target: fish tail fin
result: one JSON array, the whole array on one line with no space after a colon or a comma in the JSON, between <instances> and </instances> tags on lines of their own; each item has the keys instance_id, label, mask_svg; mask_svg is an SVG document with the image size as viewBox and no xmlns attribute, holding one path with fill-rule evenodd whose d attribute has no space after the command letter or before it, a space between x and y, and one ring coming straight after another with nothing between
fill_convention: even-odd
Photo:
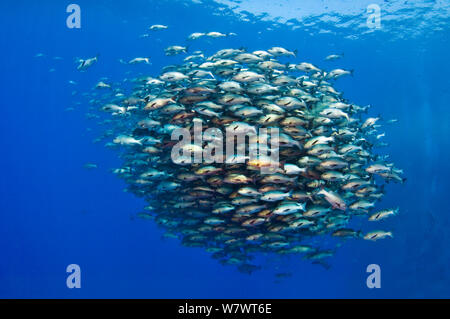
<instances>
[{"instance_id":1,"label":"fish tail fin","mask_svg":"<svg viewBox=\"0 0 450 319\"><path fill-rule=\"evenodd\" d=\"M324 261L316 261L312 262L312 264L316 264L320 265L326 269L324 270L329 270L331 267L332 266L328 263Z\"/></svg>"},{"instance_id":2,"label":"fish tail fin","mask_svg":"<svg viewBox=\"0 0 450 319\"><path fill-rule=\"evenodd\" d=\"M296 48L294 51L293 49L294 57L298 56L297 55L298 51Z\"/></svg>"},{"instance_id":3,"label":"fish tail fin","mask_svg":"<svg viewBox=\"0 0 450 319\"><path fill-rule=\"evenodd\" d=\"M364 107L363 106L362 111L366 114L367 114L369 109L370 109L371 105L368 105Z\"/></svg>"},{"instance_id":4,"label":"fish tail fin","mask_svg":"<svg viewBox=\"0 0 450 319\"><path fill-rule=\"evenodd\" d=\"M353 76L354 76L354 69L351 69L350 71L350 75Z\"/></svg>"},{"instance_id":5,"label":"fish tail fin","mask_svg":"<svg viewBox=\"0 0 450 319\"><path fill-rule=\"evenodd\" d=\"M300 206L301 204L301 208L305 213L306 211L306 203L301 203Z\"/></svg>"},{"instance_id":6,"label":"fish tail fin","mask_svg":"<svg viewBox=\"0 0 450 319\"><path fill-rule=\"evenodd\" d=\"M294 179L293 177L290 181L293 183L294 187L298 187L299 185L299 180L298 179L294 177Z\"/></svg>"},{"instance_id":7,"label":"fish tail fin","mask_svg":"<svg viewBox=\"0 0 450 319\"><path fill-rule=\"evenodd\" d=\"M321 186L320 187L315 189L312 191L311 192L311 196L310 194L311 199L311 201L313 197L319 195L319 192L323 191L326 188L323 185Z\"/></svg>"}]
</instances>

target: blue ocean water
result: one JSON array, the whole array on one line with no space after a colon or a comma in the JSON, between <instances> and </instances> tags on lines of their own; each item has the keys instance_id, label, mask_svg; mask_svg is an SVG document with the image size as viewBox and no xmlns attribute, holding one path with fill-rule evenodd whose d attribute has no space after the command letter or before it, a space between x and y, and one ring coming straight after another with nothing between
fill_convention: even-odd
<instances>
[{"instance_id":1,"label":"blue ocean water","mask_svg":"<svg viewBox=\"0 0 450 319\"><path fill-rule=\"evenodd\" d=\"M0 160L0 298L450 298L449 243L450 210L448 205L450 144L449 77L448 53L450 48L449 1L144 1L98 1L76 0L82 11L82 29L69 29L66 25L68 1L19 1L1 1L0 7L1 75ZM221 265L202 249L184 247L175 239L162 239L163 230L150 221L133 218L145 204L143 200L123 191L126 185L109 171L120 164L120 160L114 152L91 142L103 132L95 122L86 118L88 106L83 97L103 76L117 82L128 76L127 71L157 76L164 65L182 62L182 57L165 57L162 49L173 44L189 44L189 51L204 49L211 53L223 48L267 49L275 45L298 50L296 62L307 61L325 68L341 67L354 70L354 76L339 79L335 85L350 100L360 105L372 104L369 115L399 119L398 124L385 127L387 148L383 150L398 167L404 168L406 184L389 184L379 208L400 207L400 215L383 222L382 227L393 231L394 238L376 242L347 241L330 261L332 267L328 270L295 256L269 257L262 269L250 275L240 273L233 267ZM186 39L190 33L206 31L235 32L237 36L189 43ZM82 288L68 290L66 267L70 264L79 264L82 272ZM366 285L366 266L377 263L381 268L381 289L369 289ZM373 3L381 6L381 28L372 30L366 24L367 16L366 7ZM75 59L98 55L100 61L86 72L77 72ZM152 65L127 66L119 63L119 59L128 60L138 56L150 56ZM169 29L140 38L152 24L167 24ZM344 58L335 62L324 62L324 57L333 53L344 53ZM277 280L273 274L289 271L293 276ZM83 167L85 163L97 163L98 169L88 170Z\"/></svg>"}]
</instances>

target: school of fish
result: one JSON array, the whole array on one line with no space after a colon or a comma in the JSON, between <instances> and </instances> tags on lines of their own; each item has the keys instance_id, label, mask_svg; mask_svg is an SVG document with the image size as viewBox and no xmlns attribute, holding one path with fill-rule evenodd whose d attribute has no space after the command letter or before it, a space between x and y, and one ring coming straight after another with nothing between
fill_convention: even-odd
<instances>
[{"instance_id":1,"label":"school of fish","mask_svg":"<svg viewBox=\"0 0 450 319\"><path fill-rule=\"evenodd\" d=\"M393 236L390 230L379 230L363 233L348 226L352 218L362 218L372 225L398 213L398 209L376 210L376 204L383 198L385 182L404 182L403 172L388 161L388 155L380 155L376 148L385 146L380 126L397 121L367 116L368 106L359 106L347 100L331 84L340 77L352 75L353 71L338 69L327 71L307 62L297 62L298 52L276 47L254 51L243 49L222 49L209 56L201 51L189 52L187 47L174 45L165 49L166 56L186 54L182 65L167 65L158 76L143 76L133 79L131 92L103 79L96 86L91 101L92 107L101 114L100 124L108 127L100 139L107 139L106 146L119 150L123 165L112 172L127 182L127 191L145 199L148 204L138 217L153 220L166 230L165 237L179 238L184 246L202 247L222 263L237 266L240 271L249 273L259 267L250 262L256 253L297 254L315 263L326 265L326 261L336 250L321 248L321 239L334 238L338 241L353 238L373 241ZM173 162L171 152L175 142L170 136L176 128L192 129L195 122L202 123L202 129L217 128L224 131L228 128L243 132L273 127L279 128L279 164L270 174L261 174L260 170L265 164L266 158L228 158L221 163L207 163ZM79 61L78 70L83 70L98 62L97 57ZM189 144L185 151L201 152L209 142L206 138L201 145ZM218 32L190 34L189 38L229 36ZM148 57L131 59L127 64L150 63ZM329 55L325 60L338 60L342 55ZM167 26L155 25L150 30L165 30Z\"/></svg>"}]
</instances>

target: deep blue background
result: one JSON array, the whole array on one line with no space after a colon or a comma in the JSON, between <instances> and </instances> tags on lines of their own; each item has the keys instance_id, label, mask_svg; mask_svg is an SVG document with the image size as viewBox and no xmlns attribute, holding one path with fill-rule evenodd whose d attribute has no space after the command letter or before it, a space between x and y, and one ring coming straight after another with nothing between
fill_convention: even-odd
<instances>
[{"instance_id":1,"label":"deep blue background","mask_svg":"<svg viewBox=\"0 0 450 319\"><path fill-rule=\"evenodd\" d=\"M282 26L274 31L267 31L270 22L240 21L231 15L212 15L211 7L198 5L187 7L179 3L143 1L76 1L82 8L82 30L70 30L65 26L67 1L2 1L0 5L0 74L1 78L0 147L0 298L90 298L94 297L117 298L315 298L450 297L449 249L449 119L449 30L424 30L421 36L408 36L412 26L399 24L396 30L405 34L404 39L393 40L390 34L381 32L351 40L339 35L309 35L300 28L294 31ZM130 218L144 206L143 201L123 191L125 184L108 171L121 164L115 153L91 141L102 133L95 122L84 118L88 105L80 93L89 91L103 75L118 82L129 69L157 77L162 66L180 61L182 57L166 58L161 50L168 45L185 44L187 35L194 31L236 32L238 36L225 39L199 40L191 45L190 50L205 49L209 54L221 48L246 46L249 50L269 48L276 45L299 50L296 62L309 61L325 68L335 66L355 70L355 75L338 81L336 85L352 101L360 105L373 104L370 114L399 119L398 125L385 127L390 146L385 150L409 180L405 185L390 185L379 208L400 206L400 214L378 227L393 230L395 238L377 242L349 241L336 254L330 270L304 262L298 257L268 257L264 269L249 276L239 273L235 268L222 266L201 249L182 247L177 240L161 240L162 232L153 222ZM372 263L380 264L382 271L382 289L369 290L366 286L366 266ZM82 272L82 288L70 290L66 286L66 266L73 263L80 264ZM83 74L76 70L75 57L90 57L100 53L99 63ZM151 56L152 65L124 66L117 61L121 58L128 60L138 56ZM170 28L145 39L138 38L151 24L167 24ZM325 55L345 51L345 58L333 64L322 62ZM274 272L293 272L292 277L275 284ZM82 167L87 162L99 163L99 170L87 170ZM46 57L33 57L41 51ZM76 108L73 112L64 110L72 106ZM77 81L77 85L68 84L69 80ZM53 60L60 55L64 60Z\"/></svg>"}]
</instances>

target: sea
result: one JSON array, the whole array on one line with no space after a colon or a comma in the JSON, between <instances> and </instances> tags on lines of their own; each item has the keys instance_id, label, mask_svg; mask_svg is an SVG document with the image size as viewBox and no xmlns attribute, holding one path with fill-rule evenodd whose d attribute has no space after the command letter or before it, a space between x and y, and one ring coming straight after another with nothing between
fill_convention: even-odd
<instances>
[{"instance_id":1,"label":"sea","mask_svg":"<svg viewBox=\"0 0 450 319\"><path fill-rule=\"evenodd\" d=\"M328 0L184 0L69 0L6 0L0 2L0 106L0 298L313 298L450 298L450 292L450 181L450 62L450 2L446 0ZM308 62L328 70L335 68L353 70L353 75L336 80L335 86L349 100L358 105L371 105L368 116L399 120L393 125L383 126L385 147L381 151L403 171L406 183L387 183L383 200L377 204L377 209L399 208L399 214L380 223L380 228L392 231L394 237L378 241L346 240L329 261L329 269L295 256L271 254L260 256L262 268L250 274L239 272L235 267L221 264L203 249L181 245L180 240L162 237L165 231L153 221L135 217L145 206L144 200L124 190L127 185L110 171L122 163L115 152L94 141L104 131L90 116L87 94L102 78L114 83L140 74L157 77L165 65L181 63L186 54L166 57L163 49L170 45L186 45L189 52L203 50L209 54L225 48L245 48L249 51L264 50L277 46L296 51L296 56L284 61L293 63ZM227 37L187 40L191 32L223 32ZM378 265L379 287L368 286L371 265ZM99 61L84 72L77 70L79 60L96 57ZM119 63L137 57L150 57L151 64L130 65ZM69 286L72 269L77 269L78 287ZM156 24L167 25L167 29L152 32L149 27ZM70 24L73 12L79 12L79 25ZM336 61L324 61L329 54L343 55ZM94 163L98 168L88 169L85 163ZM362 230L370 230L365 222Z\"/></svg>"}]
</instances>

